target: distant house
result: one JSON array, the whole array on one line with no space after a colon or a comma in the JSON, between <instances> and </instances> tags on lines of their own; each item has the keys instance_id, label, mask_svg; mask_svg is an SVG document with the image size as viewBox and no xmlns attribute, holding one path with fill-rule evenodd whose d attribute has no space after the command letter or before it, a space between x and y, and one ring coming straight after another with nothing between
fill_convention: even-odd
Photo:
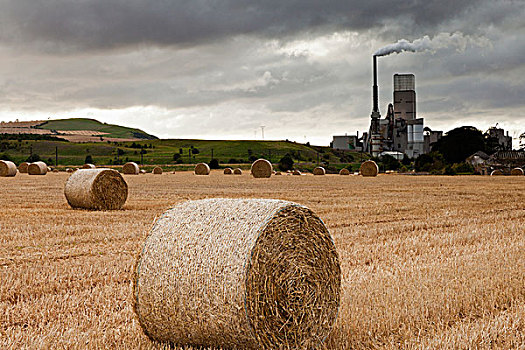
<instances>
[{"instance_id":1,"label":"distant house","mask_svg":"<svg viewBox=\"0 0 525 350\"><path fill-rule=\"evenodd\" d=\"M485 152L478 151L465 160L474 167L475 171L481 174L486 175L490 174L492 171L497 169L506 172L510 172L511 169L518 167L522 168L525 167L525 151L499 151L489 156Z\"/></svg>"},{"instance_id":2,"label":"distant house","mask_svg":"<svg viewBox=\"0 0 525 350\"><path fill-rule=\"evenodd\" d=\"M466 157L466 162L470 164L474 169L477 172L481 174L486 175L486 166L485 162L489 159L489 155L482 151L478 151L467 158Z\"/></svg>"}]
</instances>

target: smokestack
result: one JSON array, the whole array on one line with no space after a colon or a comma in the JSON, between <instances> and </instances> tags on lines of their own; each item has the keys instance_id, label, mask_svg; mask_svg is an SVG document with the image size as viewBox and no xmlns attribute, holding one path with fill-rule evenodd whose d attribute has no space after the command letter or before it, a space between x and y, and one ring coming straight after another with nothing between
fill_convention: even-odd
<instances>
[{"instance_id":1,"label":"smokestack","mask_svg":"<svg viewBox=\"0 0 525 350\"><path fill-rule=\"evenodd\" d=\"M373 57L373 82L374 80L373 89L373 115L375 111L376 112L379 113L378 102L378 95L377 76L377 57L375 54Z\"/></svg>"}]
</instances>

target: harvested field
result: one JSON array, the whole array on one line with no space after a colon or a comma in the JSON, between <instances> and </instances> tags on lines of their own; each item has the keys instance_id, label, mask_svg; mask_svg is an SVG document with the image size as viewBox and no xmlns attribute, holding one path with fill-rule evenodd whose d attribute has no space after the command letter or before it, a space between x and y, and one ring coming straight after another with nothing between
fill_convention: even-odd
<instances>
[{"instance_id":1,"label":"harvested field","mask_svg":"<svg viewBox=\"0 0 525 350\"><path fill-rule=\"evenodd\" d=\"M214 171L208 176L194 176L192 172L180 172L174 177L128 177L129 195L123 210L108 212L77 211L68 207L63 191L68 174L40 177L19 174L14 178L0 178L0 208L0 348L127 348L160 349L161 345L152 343L142 332L132 308L132 276L135 259L154 220L173 205L189 199L220 197L276 198L301 203L314 211L326 224L337 245L342 271L341 309L333 331L326 341L323 349L522 348L525 343L525 206L523 199L525 177L457 176L453 177L381 175L373 180L355 176L279 176L262 182L249 176L227 177L220 171Z\"/></svg>"}]
</instances>

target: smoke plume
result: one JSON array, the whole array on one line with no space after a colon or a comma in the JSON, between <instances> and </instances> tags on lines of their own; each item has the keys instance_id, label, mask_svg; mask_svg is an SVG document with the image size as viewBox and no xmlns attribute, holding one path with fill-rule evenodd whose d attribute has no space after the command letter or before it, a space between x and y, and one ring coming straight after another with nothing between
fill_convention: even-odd
<instances>
[{"instance_id":1,"label":"smoke plume","mask_svg":"<svg viewBox=\"0 0 525 350\"><path fill-rule=\"evenodd\" d=\"M441 33L433 37L432 40L428 35L410 42L405 39L401 39L396 43L387 45L375 52L374 56L386 56L393 53L410 52L415 52L434 51L445 48L454 49L457 51L462 52L468 47L472 47L476 46L481 47L490 45L489 40L483 37L477 38L463 34L459 32L453 33Z\"/></svg>"}]
</instances>

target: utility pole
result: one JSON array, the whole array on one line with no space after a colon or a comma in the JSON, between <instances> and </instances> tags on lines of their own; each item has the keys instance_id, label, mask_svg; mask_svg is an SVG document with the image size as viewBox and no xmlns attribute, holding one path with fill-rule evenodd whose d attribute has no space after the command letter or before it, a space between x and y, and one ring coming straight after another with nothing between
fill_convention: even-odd
<instances>
[{"instance_id":1,"label":"utility pole","mask_svg":"<svg viewBox=\"0 0 525 350\"><path fill-rule=\"evenodd\" d=\"M58 166L58 148L56 145L55 150L55 166Z\"/></svg>"},{"instance_id":2,"label":"utility pole","mask_svg":"<svg viewBox=\"0 0 525 350\"><path fill-rule=\"evenodd\" d=\"M140 153L141 157L141 165L145 164L143 162L143 151L142 149Z\"/></svg>"},{"instance_id":3,"label":"utility pole","mask_svg":"<svg viewBox=\"0 0 525 350\"><path fill-rule=\"evenodd\" d=\"M214 157L214 150L212 147L211 152L211 158L213 161Z\"/></svg>"},{"instance_id":4,"label":"utility pole","mask_svg":"<svg viewBox=\"0 0 525 350\"><path fill-rule=\"evenodd\" d=\"M263 125L260 126L262 135L262 140L264 140L264 130L265 126Z\"/></svg>"},{"instance_id":5,"label":"utility pole","mask_svg":"<svg viewBox=\"0 0 525 350\"><path fill-rule=\"evenodd\" d=\"M191 156L191 149L192 148L188 149L189 163L191 164L192 163Z\"/></svg>"},{"instance_id":6,"label":"utility pole","mask_svg":"<svg viewBox=\"0 0 525 350\"><path fill-rule=\"evenodd\" d=\"M319 151L317 151L317 166L319 166L320 162Z\"/></svg>"},{"instance_id":7,"label":"utility pole","mask_svg":"<svg viewBox=\"0 0 525 350\"><path fill-rule=\"evenodd\" d=\"M268 161L271 163L272 162L271 159L271 149L269 149L268 152L268 159L269 157Z\"/></svg>"}]
</instances>

